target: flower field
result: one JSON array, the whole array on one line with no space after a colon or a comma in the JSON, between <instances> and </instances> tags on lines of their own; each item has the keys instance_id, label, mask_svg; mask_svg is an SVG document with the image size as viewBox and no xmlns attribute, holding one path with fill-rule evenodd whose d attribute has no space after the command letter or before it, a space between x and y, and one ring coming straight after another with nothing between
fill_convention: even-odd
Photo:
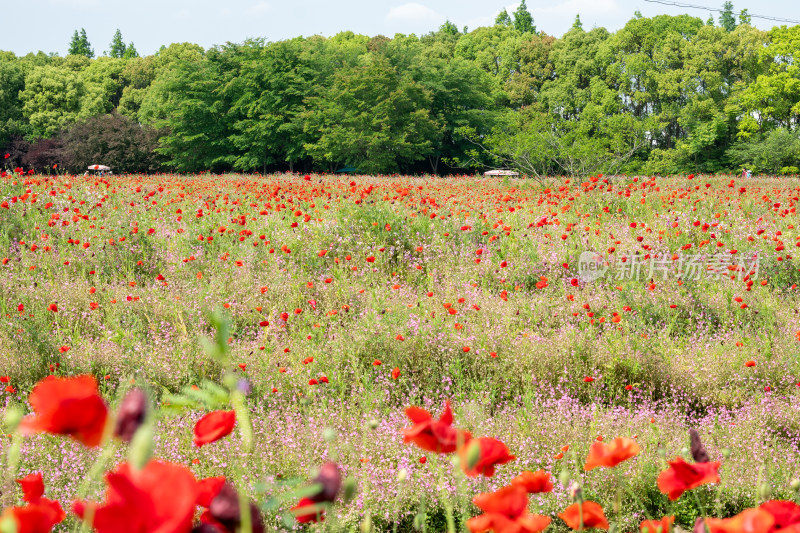
<instances>
[{"instance_id":1,"label":"flower field","mask_svg":"<svg viewBox=\"0 0 800 533\"><path fill-rule=\"evenodd\" d=\"M0 371L4 408L0 531L219 531L258 530L539 532L596 527L621 531L688 529L755 533L800 532L800 476L800 260L800 224L796 213L800 180L717 176L559 178L545 181L390 176L254 175L45 176L4 173L0 180Z\"/></svg>"}]
</instances>

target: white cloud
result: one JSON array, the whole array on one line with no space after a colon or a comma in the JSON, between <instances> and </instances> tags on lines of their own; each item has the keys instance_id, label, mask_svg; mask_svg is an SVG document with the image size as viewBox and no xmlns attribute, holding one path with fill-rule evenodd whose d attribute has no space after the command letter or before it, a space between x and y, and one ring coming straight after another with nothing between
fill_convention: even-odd
<instances>
[{"instance_id":1,"label":"white cloud","mask_svg":"<svg viewBox=\"0 0 800 533\"><path fill-rule=\"evenodd\" d=\"M440 20L441 16L432 9L424 5L414 2L411 2L391 8L385 18L385 22L399 22L414 23L431 22Z\"/></svg>"},{"instance_id":2,"label":"white cloud","mask_svg":"<svg viewBox=\"0 0 800 533\"><path fill-rule=\"evenodd\" d=\"M262 0L249 8L248 11L251 14L262 14L267 12L271 10L271 5L267 2Z\"/></svg>"}]
</instances>

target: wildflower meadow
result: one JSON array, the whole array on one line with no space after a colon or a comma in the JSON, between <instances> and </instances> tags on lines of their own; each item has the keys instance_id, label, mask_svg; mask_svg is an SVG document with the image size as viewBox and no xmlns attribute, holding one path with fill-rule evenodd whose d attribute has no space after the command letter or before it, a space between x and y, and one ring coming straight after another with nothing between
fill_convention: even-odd
<instances>
[{"instance_id":1,"label":"wildflower meadow","mask_svg":"<svg viewBox=\"0 0 800 533\"><path fill-rule=\"evenodd\" d=\"M0 532L86 531L139 533L300 531L528 533L592 529L620 532L800 533L800 264L797 178L688 175L526 179L382 175L278 174L38 175L8 168L0 176L0 380L3 388L0 447Z\"/></svg>"}]
</instances>

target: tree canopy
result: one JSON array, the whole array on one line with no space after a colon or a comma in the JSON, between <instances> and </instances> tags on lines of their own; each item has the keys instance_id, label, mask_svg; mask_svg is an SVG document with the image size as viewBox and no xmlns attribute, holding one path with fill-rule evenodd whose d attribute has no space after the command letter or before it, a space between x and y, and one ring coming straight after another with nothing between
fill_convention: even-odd
<instances>
[{"instance_id":1,"label":"tree canopy","mask_svg":"<svg viewBox=\"0 0 800 533\"><path fill-rule=\"evenodd\" d=\"M151 164L182 172L213 171L328 170L349 165L370 172L450 173L503 165L535 174L607 171L661 173L731 170L742 164L772 172L788 172L800 165L796 149L800 126L800 27L776 27L767 33L750 25L746 9L737 14L732 3L725 2L717 25L689 15L644 17L638 12L616 33L602 28L584 29L577 15L571 28L560 38L538 33L524 0L512 15L502 9L493 25L462 32L449 20L427 35L364 36L352 32L271 42L258 38L208 49L189 43L175 43L143 58L117 29L106 56L95 59L84 29L74 33L67 57L33 54L20 57L0 50L0 146L35 146L38 141L51 140L36 152L38 160L78 141L69 131L92 124L115 124L118 131L132 132L129 123L148 129L135 141L154 153ZM113 115L118 118L93 122L88 119ZM75 150L62 161L77 160ZM95 128L90 139L103 137Z\"/></svg>"}]
</instances>

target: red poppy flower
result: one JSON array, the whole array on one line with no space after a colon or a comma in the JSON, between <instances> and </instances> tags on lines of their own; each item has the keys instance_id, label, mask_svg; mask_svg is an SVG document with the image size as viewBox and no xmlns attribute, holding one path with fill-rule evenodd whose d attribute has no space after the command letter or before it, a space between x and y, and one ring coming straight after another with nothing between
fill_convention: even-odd
<instances>
[{"instance_id":1,"label":"red poppy flower","mask_svg":"<svg viewBox=\"0 0 800 533\"><path fill-rule=\"evenodd\" d=\"M56 304L55 303L48 305L48 310L50 310L52 312L57 312L58 310L58 308Z\"/></svg>"},{"instance_id":2,"label":"red poppy flower","mask_svg":"<svg viewBox=\"0 0 800 533\"><path fill-rule=\"evenodd\" d=\"M711 462L690 464L679 457L676 460L668 462L669 468L661 472L657 479L657 484L662 493L668 494L670 500L676 500L687 490L693 489L708 483L715 483L720 482L718 470L720 467L720 462Z\"/></svg>"},{"instance_id":3,"label":"red poppy flower","mask_svg":"<svg viewBox=\"0 0 800 533\"><path fill-rule=\"evenodd\" d=\"M34 414L24 418L18 428L24 434L32 434L42 432L67 435L90 447L100 445L108 417L108 408L99 393L96 379L90 375L62 378L51 375L38 382L29 396L29 402L33 408Z\"/></svg>"},{"instance_id":4,"label":"red poppy flower","mask_svg":"<svg viewBox=\"0 0 800 533\"><path fill-rule=\"evenodd\" d=\"M319 522L324 521L324 516L318 505L314 501L309 498L302 498L297 505L291 508L290 510L295 516L295 518L298 523Z\"/></svg>"},{"instance_id":5,"label":"red poppy flower","mask_svg":"<svg viewBox=\"0 0 800 533\"><path fill-rule=\"evenodd\" d=\"M226 436L232 432L236 421L236 416L234 411L214 411L205 415L195 424L194 431L194 444L199 447L216 441Z\"/></svg>"},{"instance_id":6,"label":"red poppy flower","mask_svg":"<svg viewBox=\"0 0 800 533\"><path fill-rule=\"evenodd\" d=\"M227 480L224 476L219 476L217 477L205 478L198 481L197 488L198 490L196 504L199 506L207 508L210 506L211 502L218 493Z\"/></svg>"},{"instance_id":7,"label":"red poppy flower","mask_svg":"<svg viewBox=\"0 0 800 533\"><path fill-rule=\"evenodd\" d=\"M767 533L772 530L775 520L773 516L768 512L760 508L745 509L744 511L732 517L726 519L706 518L705 523L711 533Z\"/></svg>"},{"instance_id":8,"label":"red poppy flower","mask_svg":"<svg viewBox=\"0 0 800 533\"><path fill-rule=\"evenodd\" d=\"M774 529L779 530L792 526L796 526L800 524L800 506L792 501L772 500L762 504L759 508L771 514L775 520Z\"/></svg>"},{"instance_id":9,"label":"red poppy flower","mask_svg":"<svg viewBox=\"0 0 800 533\"><path fill-rule=\"evenodd\" d=\"M542 470L535 471L537 472L524 471L518 476L511 480L511 485L518 485L524 488L527 493L541 493L550 492L553 490L553 486L550 473Z\"/></svg>"},{"instance_id":10,"label":"red poppy flower","mask_svg":"<svg viewBox=\"0 0 800 533\"><path fill-rule=\"evenodd\" d=\"M49 533L55 525L63 521L66 515L59 502L45 498L40 498L36 502L23 506L12 507L5 509L0 517L0 521L10 520L15 524L17 533Z\"/></svg>"},{"instance_id":11,"label":"red poppy flower","mask_svg":"<svg viewBox=\"0 0 800 533\"><path fill-rule=\"evenodd\" d=\"M391 375L393 379L397 380L399 377L401 373L399 367L395 367L392 371Z\"/></svg>"},{"instance_id":12,"label":"red poppy flower","mask_svg":"<svg viewBox=\"0 0 800 533\"><path fill-rule=\"evenodd\" d=\"M107 489L105 502L101 504L79 501L73 502L73 510L80 518L91 516L91 526L99 533L138 533L143 531L160 532L188 532L192 527L192 521L199 492L198 484L191 472L182 465L153 460L140 470L136 470L126 463L120 464L115 471L106 474Z\"/></svg>"},{"instance_id":13,"label":"red poppy flower","mask_svg":"<svg viewBox=\"0 0 800 533\"><path fill-rule=\"evenodd\" d=\"M42 475L41 473L33 473L15 481L20 485L23 492L23 501L34 503L38 502L44 494L44 485Z\"/></svg>"},{"instance_id":14,"label":"red poppy flower","mask_svg":"<svg viewBox=\"0 0 800 533\"><path fill-rule=\"evenodd\" d=\"M632 439L619 437L607 444L597 441L592 444L584 467L587 472L597 467L607 467L611 468L637 455L640 450L640 446Z\"/></svg>"},{"instance_id":15,"label":"red poppy flower","mask_svg":"<svg viewBox=\"0 0 800 533\"><path fill-rule=\"evenodd\" d=\"M492 477L495 470L495 465L505 464L517 458L509 453L508 449L505 444L498 440L490 437L481 437L481 438L471 440L469 445L461 447L459 453L461 457L461 466L467 476L471 477L475 477L482 474L488 477ZM470 468L468 462L469 455L471 454L470 448L479 446L479 457L476 463Z\"/></svg>"},{"instance_id":16,"label":"red poppy flower","mask_svg":"<svg viewBox=\"0 0 800 533\"><path fill-rule=\"evenodd\" d=\"M453 453L459 445L463 445L471 439L471 433L452 427L453 415L449 402L445 402L444 410L439 420L433 420L431 414L425 410L414 406L407 408L405 412L414 424L411 428L402 429L405 443L412 442L424 450L436 453Z\"/></svg>"},{"instance_id":17,"label":"red poppy flower","mask_svg":"<svg viewBox=\"0 0 800 533\"><path fill-rule=\"evenodd\" d=\"M577 502L563 510L565 511L557 515L572 529L577 530L581 530L581 518L583 523L583 529L597 528L600 529L609 529L609 524L600 505L591 501L584 501L581 507Z\"/></svg>"},{"instance_id":18,"label":"red poppy flower","mask_svg":"<svg viewBox=\"0 0 800 533\"><path fill-rule=\"evenodd\" d=\"M659 520L645 520L640 523L640 533L669 533L674 520L674 516L666 516Z\"/></svg>"},{"instance_id":19,"label":"red poppy flower","mask_svg":"<svg viewBox=\"0 0 800 533\"><path fill-rule=\"evenodd\" d=\"M527 513L528 498L524 488L518 485L511 485L500 489L492 493L483 493L476 496L472 502L485 513L468 520L466 524L471 533L481 533L487 531L493 531L497 533L539 533L548 527L551 522L550 517Z\"/></svg>"}]
</instances>

